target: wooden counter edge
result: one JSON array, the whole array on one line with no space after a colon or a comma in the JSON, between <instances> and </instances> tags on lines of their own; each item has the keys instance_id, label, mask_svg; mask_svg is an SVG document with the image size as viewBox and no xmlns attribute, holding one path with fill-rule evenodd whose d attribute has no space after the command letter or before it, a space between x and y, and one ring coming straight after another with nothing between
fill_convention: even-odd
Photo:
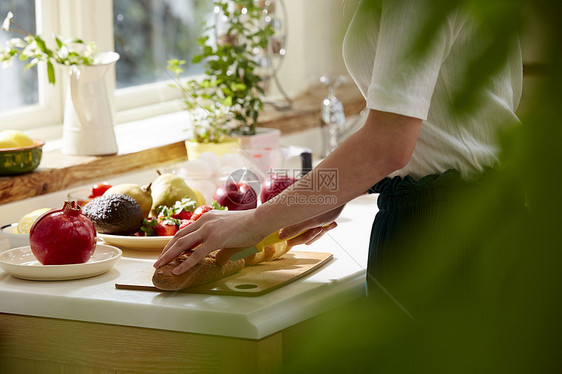
<instances>
[{"instance_id":1,"label":"wooden counter edge","mask_svg":"<svg viewBox=\"0 0 562 374\"><path fill-rule=\"evenodd\" d=\"M212 373L278 373L282 367L282 332L256 340L116 325L0 313L0 373L28 373L61 372L84 373L100 372L169 373L175 372Z\"/></svg>"}]
</instances>

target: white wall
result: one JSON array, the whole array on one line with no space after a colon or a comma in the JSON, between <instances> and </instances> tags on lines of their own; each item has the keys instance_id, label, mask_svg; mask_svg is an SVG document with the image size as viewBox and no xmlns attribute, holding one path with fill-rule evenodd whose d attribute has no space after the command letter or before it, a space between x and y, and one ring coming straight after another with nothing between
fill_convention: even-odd
<instances>
[{"instance_id":1,"label":"white wall","mask_svg":"<svg viewBox=\"0 0 562 374\"><path fill-rule=\"evenodd\" d=\"M291 97L303 92L310 84L318 84L320 76L324 74L347 74L341 53L343 37L359 0L285 0L288 17L288 30L287 53L279 72L279 78L284 89Z\"/></svg>"}]
</instances>

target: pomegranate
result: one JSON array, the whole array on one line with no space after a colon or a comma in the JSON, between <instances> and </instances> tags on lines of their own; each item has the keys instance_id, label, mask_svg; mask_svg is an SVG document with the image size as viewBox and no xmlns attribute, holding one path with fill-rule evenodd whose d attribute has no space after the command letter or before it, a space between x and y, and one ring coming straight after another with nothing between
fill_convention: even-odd
<instances>
[{"instance_id":1,"label":"pomegranate","mask_svg":"<svg viewBox=\"0 0 562 374\"><path fill-rule=\"evenodd\" d=\"M48 211L38 218L31 227L29 236L31 251L40 263L44 265L54 265L84 263L90 259L95 250L96 244L96 230L89 218L82 214L80 207L75 201L66 201L61 209L56 209Z\"/></svg>"}]
</instances>

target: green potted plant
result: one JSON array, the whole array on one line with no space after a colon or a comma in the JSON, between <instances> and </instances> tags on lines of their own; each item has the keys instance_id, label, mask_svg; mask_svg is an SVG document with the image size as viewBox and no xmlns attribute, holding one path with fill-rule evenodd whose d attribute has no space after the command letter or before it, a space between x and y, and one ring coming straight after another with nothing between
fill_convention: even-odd
<instances>
[{"instance_id":1,"label":"green potted plant","mask_svg":"<svg viewBox=\"0 0 562 374\"><path fill-rule=\"evenodd\" d=\"M201 54L194 56L192 62L204 64L206 77L200 80L191 79L182 84L179 79L185 60L174 59L168 60L168 69L177 76L178 87L182 90L185 107L193 113L194 127L193 135L187 143L188 150L201 143L221 143L233 139L243 148L277 148L281 132L271 129L264 130L259 127L259 114L263 107L262 97L264 93L262 86L262 78L259 74L259 63L260 51L264 50L274 32L270 24L263 21L263 8L252 0L215 0L214 5L221 15L215 18L215 24L207 28L211 35L205 35L198 39L198 43L202 48ZM254 141L259 133L265 133L265 139L261 141Z\"/></svg>"},{"instance_id":2,"label":"green potted plant","mask_svg":"<svg viewBox=\"0 0 562 374\"><path fill-rule=\"evenodd\" d=\"M13 38L7 41L4 48L0 44L0 62L4 68L10 67L14 58L18 57L22 61L30 61L24 68L24 70L31 68L41 62L46 62L48 80L51 85L56 83L54 63L68 66L73 65L90 65L95 64L95 56L98 52L96 44L92 42L87 44L79 38L72 38L64 41L60 36L55 36L56 47L52 49L48 47L44 38L40 35L33 35L29 33L18 23L14 20L14 14L10 11L5 18L0 29L6 32L11 32L24 36Z\"/></svg>"},{"instance_id":3,"label":"green potted plant","mask_svg":"<svg viewBox=\"0 0 562 374\"><path fill-rule=\"evenodd\" d=\"M185 63L185 60L170 59L166 68L176 75L176 85L181 89L183 103L185 107L191 115L192 123L191 135L186 142L186 147L189 159L195 159L203 152L210 151L220 156L239 148L239 144L232 138L231 134L238 126L233 113L229 110L229 106L222 104L218 97L219 93L215 92L215 88L203 82L187 81L183 86L180 82L180 76L183 71L182 67Z\"/></svg>"}]
</instances>

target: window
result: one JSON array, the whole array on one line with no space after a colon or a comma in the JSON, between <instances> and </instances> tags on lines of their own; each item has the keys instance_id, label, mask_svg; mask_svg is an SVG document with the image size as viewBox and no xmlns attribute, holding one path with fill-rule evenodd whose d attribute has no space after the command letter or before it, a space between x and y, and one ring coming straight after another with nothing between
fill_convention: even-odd
<instances>
[{"instance_id":1,"label":"window","mask_svg":"<svg viewBox=\"0 0 562 374\"><path fill-rule=\"evenodd\" d=\"M41 34L48 43L54 43L53 35L59 35L64 38L77 37L87 41L95 41L101 50L116 50L121 56L116 66L115 75L108 77L108 83L116 88L113 106L116 110L116 124L123 123L183 109L178 88L170 87L171 76L165 68L168 59L177 58L186 60L188 64L184 66L185 76L202 74L202 64L189 66L192 56L201 50L195 41L202 33L205 21L210 25L213 20L213 5L212 0L0 0L0 23L10 9L14 14L16 20L29 31ZM55 66L57 81L55 85L47 84L46 67L40 63L37 68L22 73L22 64L6 69L0 68L0 129L13 128L24 130L39 129L37 135L48 140L60 137L64 113L66 89L66 79L63 69ZM279 77L290 96L305 91L310 73L316 68L313 63L303 59L306 45L316 45L315 41L298 35L311 35L308 29L315 29L323 17L305 17L318 11L317 7L325 1L303 2L296 0L286 0L291 27L287 57ZM17 35L0 31L0 43ZM330 0L325 3L338 3L344 0Z\"/></svg>"},{"instance_id":2,"label":"window","mask_svg":"<svg viewBox=\"0 0 562 374\"><path fill-rule=\"evenodd\" d=\"M165 68L167 60L171 58L184 59L189 62L193 56L199 52L199 47L196 43L196 39L201 35L203 28L203 21L211 14L212 2L207 0L114 0L113 7L114 23L115 51L120 54L120 60L116 67L116 85L117 89L157 82L166 81L171 79ZM185 70L186 75L192 75L204 73L202 67L189 65Z\"/></svg>"},{"instance_id":3,"label":"window","mask_svg":"<svg viewBox=\"0 0 562 374\"><path fill-rule=\"evenodd\" d=\"M170 80L174 77L166 70L167 60L173 58L183 59L188 62L184 67L184 76L191 76L204 73L201 64L190 65L191 58L201 50L196 41L203 31L205 21L212 17L213 3L209 0L113 0L113 26L115 51L120 54L120 59L116 66L116 107L118 112L117 121L122 122L139 119L149 115L154 115L181 109L181 104L170 100L180 98L181 94L178 90L170 86Z\"/></svg>"},{"instance_id":4,"label":"window","mask_svg":"<svg viewBox=\"0 0 562 374\"><path fill-rule=\"evenodd\" d=\"M39 103L38 74L36 67L29 69L24 72L22 70L26 63L15 59L11 68L0 69L0 111L15 109ZM31 33L36 33L35 0L3 0L0 3L0 17L3 21L5 15L11 10L13 13L18 15L17 22L26 30ZM0 45L5 46L9 39L20 36L12 33L2 32L0 35Z\"/></svg>"},{"instance_id":5,"label":"window","mask_svg":"<svg viewBox=\"0 0 562 374\"><path fill-rule=\"evenodd\" d=\"M42 34L48 42L54 34L64 37L76 36L86 41L96 41L101 50L116 50L120 55L115 74L116 99L115 107L118 112L117 123L167 112L172 107L176 110L181 109L181 105L169 101L180 97L179 91L170 87L169 82L171 77L165 68L168 58L180 58L189 61L199 50L196 40L201 33L206 19L212 15L212 2L205 0L116 0L112 1L86 0L78 2L71 0L1 0L0 5L0 17L2 21L9 10L13 12L16 20L29 32ZM55 125L51 133L56 137L63 119L66 84L63 69L57 68L57 82L55 86L47 84L45 73L45 67L41 65L22 73L23 63L14 58L14 66L0 70L0 128L16 127L24 129L47 125ZM194 75L202 73L202 66L186 66L185 75ZM0 41L2 45L9 39L18 35L12 33L0 32ZM157 103L168 103L157 110L146 108Z\"/></svg>"},{"instance_id":6,"label":"window","mask_svg":"<svg viewBox=\"0 0 562 374\"><path fill-rule=\"evenodd\" d=\"M23 130L51 125L62 122L62 90L59 83L55 86L47 84L46 70L45 66L41 65L22 72L24 64L16 58L13 62L13 66L4 69L0 66L0 129L13 128ZM9 11L13 12L16 20L26 31L39 33L45 35L53 35L55 31L56 16L57 8L54 3L57 0L1 0L0 5L0 17L2 22ZM22 36L12 32L0 31L0 42L4 48L6 40Z\"/></svg>"}]
</instances>

